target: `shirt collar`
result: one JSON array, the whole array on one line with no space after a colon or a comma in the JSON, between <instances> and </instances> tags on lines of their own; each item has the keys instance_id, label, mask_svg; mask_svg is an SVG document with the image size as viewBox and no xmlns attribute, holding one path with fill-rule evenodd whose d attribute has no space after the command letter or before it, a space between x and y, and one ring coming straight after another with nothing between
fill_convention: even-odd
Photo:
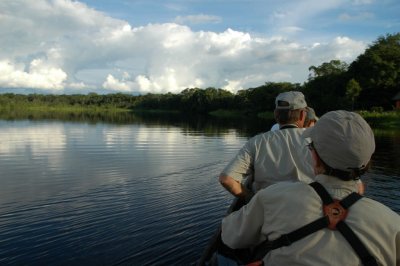
<instances>
[{"instance_id":1,"label":"shirt collar","mask_svg":"<svg viewBox=\"0 0 400 266\"><path fill-rule=\"evenodd\" d=\"M279 128L285 127L289 127L294 126L298 128L298 125L296 124L283 124L281 125L280 123Z\"/></svg>"},{"instance_id":2,"label":"shirt collar","mask_svg":"<svg viewBox=\"0 0 400 266\"><path fill-rule=\"evenodd\" d=\"M359 186L360 181L355 180L345 181L339 179L339 178L321 174L323 175L317 175L314 180L320 183L321 183L334 198L341 199L349 194L353 192L358 192Z\"/></svg>"}]
</instances>

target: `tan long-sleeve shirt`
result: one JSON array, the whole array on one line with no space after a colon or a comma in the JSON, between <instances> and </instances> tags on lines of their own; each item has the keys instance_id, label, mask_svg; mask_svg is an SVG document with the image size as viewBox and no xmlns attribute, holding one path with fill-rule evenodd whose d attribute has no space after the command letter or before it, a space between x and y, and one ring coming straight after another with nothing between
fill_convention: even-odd
<instances>
[{"instance_id":1,"label":"tan long-sleeve shirt","mask_svg":"<svg viewBox=\"0 0 400 266\"><path fill-rule=\"evenodd\" d=\"M225 168L222 173L240 182L244 181L243 179L249 176L253 178L252 188L254 192L266 187L277 182L286 181L301 181L307 183L312 182L314 175L311 154L307 147L308 141L302 137L304 129L298 128L289 128L280 130L266 132L258 135L250 139L241 149Z\"/></svg>"},{"instance_id":2,"label":"tan long-sleeve shirt","mask_svg":"<svg viewBox=\"0 0 400 266\"><path fill-rule=\"evenodd\" d=\"M231 248L244 248L257 245L266 239L273 240L284 234L288 233L319 218L323 215L321 199L311 187L301 182L290 183L281 182L259 191L249 203L240 210L229 215L222 220L222 241ZM400 265L400 216L384 205L369 198L363 198L350 207L346 222L370 252L377 260L379 265ZM264 259L265 265L361 265L361 261L348 243L343 237L339 231L333 231L329 229L322 229L288 246L271 251ZM333 197L339 200L356 191L358 186L356 181L342 181L334 177L319 175L315 179L322 184Z\"/></svg>"}]
</instances>

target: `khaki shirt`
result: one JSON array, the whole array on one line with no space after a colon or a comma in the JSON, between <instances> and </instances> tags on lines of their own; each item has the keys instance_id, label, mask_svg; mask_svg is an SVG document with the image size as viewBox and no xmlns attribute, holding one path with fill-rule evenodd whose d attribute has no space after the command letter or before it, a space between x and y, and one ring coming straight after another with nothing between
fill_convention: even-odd
<instances>
[{"instance_id":1,"label":"khaki shirt","mask_svg":"<svg viewBox=\"0 0 400 266\"><path fill-rule=\"evenodd\" d=\"M258 192L249 203L240 210L231 214L222 220L222 241L232 248L244 248L257 245L267 238L273 240L284 234L289 233L319 218L323 215L321 198L311 187L301 182L290 183L282 182L271 186ZM379 265L400 265L400 216L379 202L364 197L350 207L346 222L370 252L377 260ZM289 246L270 251L264 258L265 265L361 265L361 261L348 243L339 232L328 229L322 229L296 242ZM340 200L351 193L357 191L357 181L342 181L336 178L318 174L316 181L320 182L333 197Z\"/></svg>"},{"instance_id":2,"label":"khaki shirt","mask_svg":"<svg viewBox=\"0 0 400 266\"><path fill-rule=\"evenodd\" d=\"M231 177L240 182L243 182L249 176L254 178L253 187L253 191L255 192L272 184L282 181L302 181L308 183L312 182L314 176L311 153L306 145L310 142L302 137L304 129L298 128L288 128L280 130L265 132L252 138L246 143L232 160L225 168L222 173Z\"/></svg>"}]
</instances>

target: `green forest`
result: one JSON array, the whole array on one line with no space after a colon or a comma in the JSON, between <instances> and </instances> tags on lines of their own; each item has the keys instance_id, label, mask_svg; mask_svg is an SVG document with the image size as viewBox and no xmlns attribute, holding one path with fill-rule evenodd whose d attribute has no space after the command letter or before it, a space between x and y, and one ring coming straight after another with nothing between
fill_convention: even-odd
<instances>
[{"instance_id":1,"label":"green forest","mask_svg":"<svg viewBox=\"0 0 400 266\"><path fill-rule=\"evenodd\" d=\"M360 55L350 64L337 60L325 62L318 66L310 66L308 80L303 84L284 82L267 82L255 88L250 88L233 93L219 88L188 88L177 94L170 93L162 94L131 95L119 93L102 95L96 93L68 95L17 94L7 93L0 95L0 111L3 112L18 109L39 109L78 110L82 109L105 110L156 110L203 114L220 114L229 113L237 115L257 115L270 112L274 109L274 98L281 92L292 90L302 91L306 97L308 104L316 110L317 114L321 115L327 111L340 109L382 113L395 110L394 96L400 91L400 33L379 37Z\"/></svg>"}]
</instances>

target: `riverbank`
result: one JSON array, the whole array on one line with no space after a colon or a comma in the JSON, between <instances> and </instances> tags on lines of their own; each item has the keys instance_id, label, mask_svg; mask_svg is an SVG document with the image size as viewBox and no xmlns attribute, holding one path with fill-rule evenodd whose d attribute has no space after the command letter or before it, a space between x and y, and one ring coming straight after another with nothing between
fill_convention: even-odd
<instances>
[{"instance_id":1,"label":"riverbank","mask_svg":"<svg viewBox=\"0 0 400 266\"><path fill-rule=\"evenodd\" d=\"M156 115L169 113L172 114L179 114L180 112L176 110L148 109L133 109L117 107L113 105L72 105L58 104L46 105L34 103L21 105L17 104L9 104L0 106L0 118L27 117L40 117L41 115L64 116L67 114L80 115L78 114L94 115L111 114L115 115L125 113L144 113ZM358 113L375 129L381 129L400 130L400 111L388 111L384 112L372 111L355 111ZM256 113L250 113L246 111L232 110L219 109L208 113L208 115L218 118L230 119L233 118L259 118L265 120L274 120L274 115L271 111Z\"/></svg>"},{"instance_id":2,"label":"riverbank","mask_svg":"<svg viewBox=\"0 0 400 266\"><path fill-rule=\"evenodd\" d=\"M400 111L388 111L384 112L366 111L354 111L361 115L370 125L373 129L396 129L400 130ZM218 111L211 112L210 115L218 117L228 118L237 117L241 117L250 116L247 113L238 111L220 110L216 110ZM255 115L259 118L269 120L273 120L274 116L273 112L263 112Z\"/></svg>"},{"instance_id":3,"label":"riverbank","mask_svg":"<svg viewBox=\"0 0 400 266\"><path fill-rule=\"evenodd\" d=\"M35 104L36 103L22 105L18 104L12 104L8 103L10 104L0 106L0 113L12 113L16 112L23 113L39 113L44 112L63 113L67 113L90 112L96 113L105 112L128 112L132 110L124 108L119 108L111 105L109 106L102 106L90 105L86 106L82 105L73 105L55 104L51 105Z\"/></svg>"},{"instance_id":4,"label":"riverbank","mask_svg":"<svg viewBox=\"0 0 400 266\"><path fill-rule=\"evenodd\" d=\"M383 129L400 129L400 111L381 112L361 111L357 111L370 125L372 128Z\"/></svg>"},{"instance_id":5,"label":"riverbank","mask_svg":"<svg viewBox=\"0 0 400 266\"><path fill-rule=\"evenodd\" d=\"M19 120L23 119L36 120L49 120L76 121L123 121L127 119L126 117L130 115L131 110L123 108L108 107L88 106L57 105L48 106L40 105L10 105L4 106L0 106L0 119L5 120Z\"/></svg>"}]
</instances>

